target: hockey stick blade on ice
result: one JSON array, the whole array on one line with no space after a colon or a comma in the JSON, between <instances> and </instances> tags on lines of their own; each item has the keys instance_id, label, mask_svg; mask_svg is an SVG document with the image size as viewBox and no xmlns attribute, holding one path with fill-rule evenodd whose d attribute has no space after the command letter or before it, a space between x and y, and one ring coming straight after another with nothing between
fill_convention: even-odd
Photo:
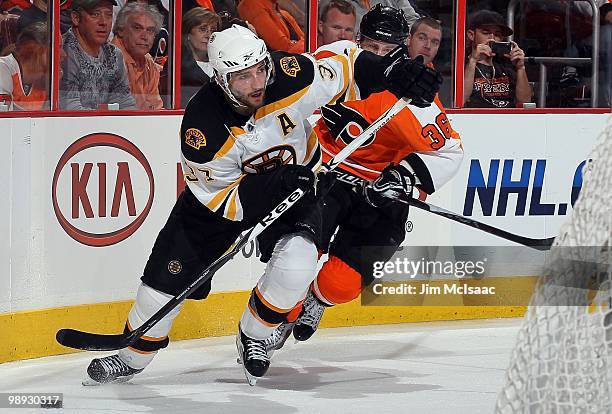
<instances>
[{"instance_id":1,"label":"hockey stick blade on ice","mask_svg":"<svg viewBox=\"0 0 612 414\"><path fill-rule=\"evenodd\" d=\"M487 224L458 214L442 208L407 196L402 195L393 199L409 205L449 219L480 230L507 240L538 250L549 250L555 238L536 239L518 235L509 232Z\"/></svg>"},{"instance_id":2,"label":"hockey stick blade on ice","mask_svg":"<svg viewBox=\"0 0 612 414\"><path fill-rule=\"evenodd\" d=\"M257 224L239 237L233 245L221 256L210 265L188 286L179 294L171 299L160 309L139 327L128 333L120 334L96 334L73 329L60 329L56 335L56 341L65 346L81 350L102 351L118 350L132 345L143 335L172 310L212 277L217 270L230 260L248 243L254 239L287 210L301 199L304 194L304 190L296 189ZM411 100L407 98L401 98L357 137L326 164L322 166L322 172L328 172L333 170L406 106Z\"/></svg>"}]
</instances>

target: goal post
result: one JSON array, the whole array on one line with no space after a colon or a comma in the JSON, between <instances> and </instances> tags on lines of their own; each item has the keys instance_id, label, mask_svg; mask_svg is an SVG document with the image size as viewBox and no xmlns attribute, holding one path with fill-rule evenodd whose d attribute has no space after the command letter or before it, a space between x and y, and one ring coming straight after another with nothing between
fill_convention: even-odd
<instances>
[{"instance_id":1,"label":"goal post","mask_svg":"<svg viewBox=\"0 0 612 414\"><path fill-rule=\"evenodd\" d=\"M583 169L583 185L570 219L563 225L546 261L544 271L537 284L511 355L503 387L498 397L495 409L497 414L612 413L612 152L612 117L610 117Z\"/></svg>"}]
</instances>

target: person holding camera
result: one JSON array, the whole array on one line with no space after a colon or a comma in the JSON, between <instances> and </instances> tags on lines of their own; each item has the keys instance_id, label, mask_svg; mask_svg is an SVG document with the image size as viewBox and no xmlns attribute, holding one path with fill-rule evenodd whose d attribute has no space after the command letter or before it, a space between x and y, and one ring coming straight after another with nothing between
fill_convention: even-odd
<instances>
[{"instance_id":1,"label":"person holding camera","mask_svg":"<svg viewBox=\"0 0 612 414\"><path fill-rule=\"evenodd\" d=\"M528 80L525 68L525 55L522 49L513 41L502 41L514 33L512 29L506 25L502 16L494 11L486 10L480 10L471 15L467 32L468 42L466 49L470 51L464 73L464 84L463 101L464 107L495 108L512 108L531 101L532 90Z\"/></svg>"}]
</instances>

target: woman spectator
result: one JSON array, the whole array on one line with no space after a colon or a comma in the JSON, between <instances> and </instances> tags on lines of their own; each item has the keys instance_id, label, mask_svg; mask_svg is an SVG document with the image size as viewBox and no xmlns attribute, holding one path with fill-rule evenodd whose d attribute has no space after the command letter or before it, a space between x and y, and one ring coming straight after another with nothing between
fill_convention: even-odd
<instances>
[{"instance_id":1,"label":"woman spectator","mask_svg":"<svg viewBox=\"0 0 612 414\"><path fill-rule=\"evenodd\" d=\"M50 60L49 37L46 23L38 22L26 27L18 36L12 53L6 56L0 57L0 102L8 106L8 110L35 111L49 109L48 89Z\"/></svg>"},{"instance_id":2,"label":"woman spectator","mask_svg":"<svg viewBox=\"0 0 612 414\"><path fill-rule=\"evenodd\" d=\"M218 15L209 10L199 7L195 7L184 14L182 24L181 79L181 107L184 108L193 95L206 83L209 82L213 73L208 58L208 41L212 33L218 31L220 27L221 19Z\"/></svg>"}]
</instances>

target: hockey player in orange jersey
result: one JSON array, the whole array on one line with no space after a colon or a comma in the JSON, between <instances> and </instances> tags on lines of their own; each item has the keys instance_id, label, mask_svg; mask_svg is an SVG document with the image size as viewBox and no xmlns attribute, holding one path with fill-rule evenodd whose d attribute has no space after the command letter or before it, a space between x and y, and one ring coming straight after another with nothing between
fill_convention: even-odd
<instances>
[{"instance_id":1,"label":"hockey player in orange jersey","mask_svg":"<svg viewBox=\"0 0 612 414\"><path fill-rule=\"evenodd\" d=\"M298 341L308 340L316 330L326 307L346 303L358 297L363 287L373 282L372 269L373 261L389 260L404 239L408 207L387 197L391 193L400 192L422 200L452 178L457 171L463 157L463 150L459 136L452 127L437 96L433 104L414 102L391 120L369 141L351 155L336 171L337 182L323 200L323 246L328 246L329 258L323 265L302 305L298 305L267 341L268 350L280 349L291 332ZM419 19L410 30L401 10L377 5L366 14L361 22L358 43L360 47L378 54L385 54L399 45L407 44L411 58L422 56L426 64L430 65L437 52L441 38L441 28L438 22L430 18ZM335 155L398 100L393 94L386 92L372 94L367 99L359 100L359 91L350 87L340 102L321 107L321 117L315 129L321 145L325 162ZM349 41L340 41L326 46L315 53L318 57L327 56L351 46Z\"/></svg>"}]
</instances>

